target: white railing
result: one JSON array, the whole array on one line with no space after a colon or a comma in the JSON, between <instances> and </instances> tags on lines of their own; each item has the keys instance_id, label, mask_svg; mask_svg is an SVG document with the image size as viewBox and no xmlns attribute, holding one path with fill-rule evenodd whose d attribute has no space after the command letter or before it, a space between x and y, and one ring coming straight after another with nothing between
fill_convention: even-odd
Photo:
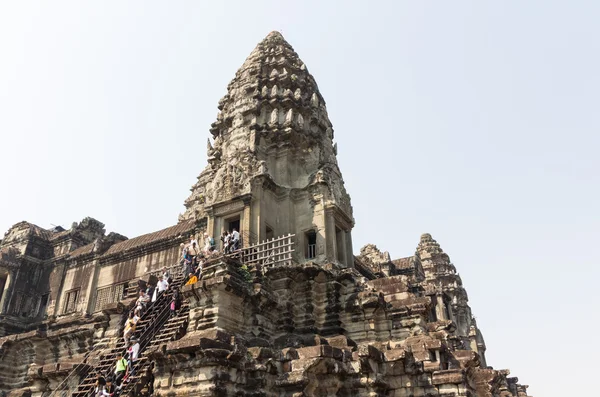
<instances>
[{"instance_id":1,"label":"white railing","mask_svg":"<svg viewBox=\"0 0 600 397\"><path fill-rule=\"evenodd\" d=\"M291 265L292 261L292 255L294 251L294 234L288 234L288 235L277 237L242 249L232 254L241 253L241 262L250 267L255 267L259 266L263 268L267 268L277 266Z\"/></svg>"}]
</instances>

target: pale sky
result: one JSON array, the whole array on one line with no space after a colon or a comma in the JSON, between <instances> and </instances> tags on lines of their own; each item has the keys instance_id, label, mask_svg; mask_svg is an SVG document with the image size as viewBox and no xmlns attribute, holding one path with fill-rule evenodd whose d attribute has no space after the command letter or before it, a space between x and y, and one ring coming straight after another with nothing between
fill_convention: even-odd
<instances>
[{"instance_id":1,"label":"pale sky","mask_svg":"<svg viewBox=\"0 0 600 397\"><path fill-rule=\"evenodd\" d=\"M388 2L316 1L168 1L37 2L12 0L0 2L0 168L1 172L0 231L23 219L44 227L69 225L89 215L105 223L107 229L132 237L175 224L194 181L206 164L206 139L227 85L252 49L272 30L280 30L308 66L325 98L338 144L338 159L355 212L354 252L370 241L396 258L413 254L421 233L430 232L455 263L469 294L470 302L486 340L488 363L497 369L507 368L538 397L593 395L592 381L600 368L596 329L600 329L598 271L600 138L600 3L596 1L392 1Z\"/></svg>"}]
</instances>

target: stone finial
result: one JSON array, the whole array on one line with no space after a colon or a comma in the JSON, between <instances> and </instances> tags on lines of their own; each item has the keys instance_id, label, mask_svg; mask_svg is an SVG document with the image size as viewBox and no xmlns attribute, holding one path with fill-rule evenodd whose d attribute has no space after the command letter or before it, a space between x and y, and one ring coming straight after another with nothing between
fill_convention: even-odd
<instances>
[{"instance_id":1,"label":"stone finial","mask_svg":"<svg viewBox=\"0 0 600 397\"><path fill-rule=\"evenodd\" d=\"M425 233L420 236L420 242L424 243L425 242L429 242L434 241L430 233Z\"/></svg>"},{"instance_id":2,"label":"stone finial","mask_svg":"<svg viewBox=\"0 0 600 397\"><path fill-rule=\"evenodd\" d=\"M432 238L431 234L425 233L421 235L419 244L416 250L420 252L423 251L427 252L432 255L435 254L439 254L444 253L440 246L435 239Z\"/></svg>"},{"instance_id":3,"label":"stone finial","mask_svg":"<svg viewBox=\"0 0 600 397\"><path fill-rule=\"evenodd\" d=\"M278 42L285 41L284 37L283 36L280 32L276 31L271 31L265 38L263 41L263 43L270 42Z\"/></svg>"}]
</instances>

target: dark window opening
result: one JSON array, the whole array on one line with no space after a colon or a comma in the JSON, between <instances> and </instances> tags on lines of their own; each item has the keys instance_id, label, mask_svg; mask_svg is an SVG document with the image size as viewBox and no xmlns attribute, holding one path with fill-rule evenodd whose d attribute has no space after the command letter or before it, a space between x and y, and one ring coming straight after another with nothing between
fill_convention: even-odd
<instances>
[{"instance_id":1,"label":"dark window opening","mask_svg":"<svg viewBox=\"0 0 600 397\"><path fill-rule=\"evenodd\" d=\"M451 309L449 300L445 299L444 302L444 307L445 311L446 319L451 320L452 318Z\"/></svg>"},{"instance_id":2,"label":"dark window opening","mask_svg":"<svg viewBox=\"0 0 600 397\"><path fill-rule=\"evenodd\" d=\"M240 217L238 216L236 217L230 218L225 220L226 224L226 231L227 229L230 233L232 232L234 228L239 232L240 232Z\"/></svg>"},{"instance_id":3,"label":"dark window opening","mask_svg":"<svg viewBox=\"0 0 600 397\"><path fill-rule=\"evenodd\" d=\"M437 321L436 307L435 300L436 299L435 296L430 296L431 300L431 304L429 310L429 322L433 322Z\"/></svg>"},{"instance_id":4,"label":"dark window opening","mask_svg":"<svg viewBox=\"0 0 600 397\"><path fill-rule=\"evenodd\" d=\"M445 354L442 352L440 352L440 369L443 370L447 370L448 368L448 361Z\"/></svg>"},{"instance_id":5,"label":"dark window opening","mask_svg":"<svg viewBox=\"0 0 600 397\"><path fill-rule=\"evenodd\" d=\"M233 238L232 236L231 248L232 252L234 250L240 249L244 243L242 233L241 235L240 226L240 215L226 219L225 220L225 229L231 233L232 233L234 229L240 233L240 238L239 242L236 247L233 244Z\"/></svg>"},{"instance_id":6,"label":"dark window opening","mask_svg":"<svg viewBox=\"0 0 600 397\"><path fill-rule=\"evenodd\" d=\"M429 358L431 362L437 362L436 351L434 350L429 350Z\"/></svg>"},{"instance_id":7,"label":"dark window opening","mask_svg":"<svg viewBox=\"0 0 600 397\"><path fill-rule=\"evenodd\" d=\"M274 231L271 227L267 225L266 228L266 240L269 240L274 238Z\"/></svg>"},{"instance_id":8,"label":"dark window opening","mask_svg":"<svg viewBox=\"0 0 600 397\"><path fill-rule=\"evenodd\" d=\"M305 233L306 249L306 258L308 259L312 259L316 257L316 238L317 238L315 230L311 230Z\"/></svg>"},{"instance_id":9,"label":"dark window opening","mask_svg":"<svg viewBox=\"0 0 600 397\"><path fill-rule=\"evenodd\" d=\"M38 316L40 316L44 314L46 310L47 305L49 300L49 293L42 295L38 311Z\"/></svg>"}]
</instances>

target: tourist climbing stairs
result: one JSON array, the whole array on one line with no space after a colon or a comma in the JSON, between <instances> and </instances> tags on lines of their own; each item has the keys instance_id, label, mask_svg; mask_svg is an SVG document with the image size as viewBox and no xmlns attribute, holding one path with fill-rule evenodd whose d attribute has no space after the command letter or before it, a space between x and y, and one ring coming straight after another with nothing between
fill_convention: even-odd
<instances>
[{"instance_id":1,"label":"tourist climbing stairs","mask_svg":"<svg viewBox=\"0 0 600 397\"><path fill-rule=\"evenodd\" d=\"M147 356L143 353L148 347L155 346L154 341L177 337L181 329L175 326L180 325L183 329L183 316L187 322L188 307L183 305L178 316L170 318L170 304L172 296L172 289L182 286L184 279L182 274L176 274L170 288L159 296L156 301L150 304L137 323L134 335L140 343L140 350L139 357L136 363L136 375L124 382L122 388L129 390L136 384L139 377L147 366ZM119 337L115 346L100 356L97 362L81 382L76 391L72 393L72 397L78 397L91 396L94 392L96 380L99 374L106 378L113 376L117 359L120 353L127 359L127 347L122 337ZM135 296L135 290L132 294L128 290L127 295ZM121 390L121 395L126 395L125 390Z\"/></svg>"},{"instance_id":2,"label":"tourist climbing stairs","mask_svg":"<svg viewBox=\"0 0 600 397\"><path fill-rule=\"evenodd\" d=\"M189 313L189 303L184 300L175 315L171 315L170 305L164 306L158 317L157 322L163 324L150 340L146 340L141 346L141 350L140 358L134 366L135 374L124 381L122 386L121 395L129 395L133 390L133 395L141 395L140 391L146 386L147 381L145 375L151 364L147 355L162 345L182 337L187 329ZM172 286L179 288L184 284L185 279L182 273L174 278ZM170 287L168 297L169 303L171 300L172 292Z\"/></svg>"}]
</instances>

